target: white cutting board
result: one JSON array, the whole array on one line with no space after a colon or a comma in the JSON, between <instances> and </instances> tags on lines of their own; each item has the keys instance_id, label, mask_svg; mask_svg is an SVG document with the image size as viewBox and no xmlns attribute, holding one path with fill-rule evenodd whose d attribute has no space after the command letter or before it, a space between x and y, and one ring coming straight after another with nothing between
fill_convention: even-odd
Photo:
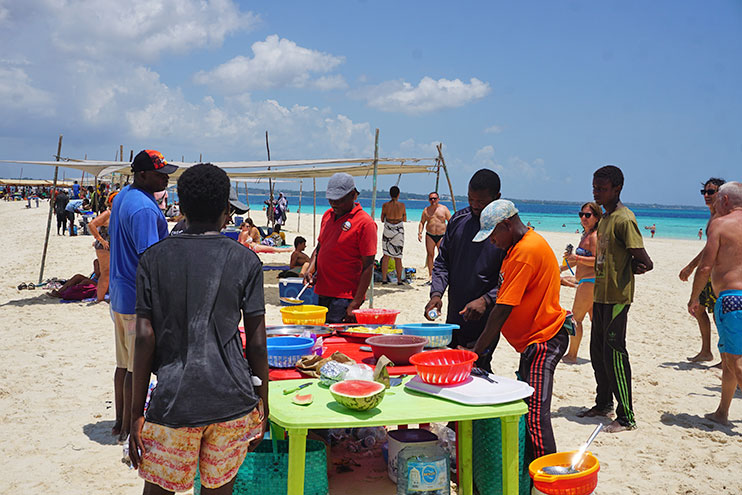
<instances>
[{"instance_id":1,"label":"white cutting board","mask_svg":"<svg viewBox=\"0 0 742 495\"><path fill-rule=\"evenodd\" d=\"M415 376L404 384L409 389L467 405L489 405L505 403L526 398L532 395L534 389L526 383L518 380L506 378L490 374L489 376L498 383L491 383L482 377L472 376L462 383L453 385L434 385L423 382L419 376Z\"/></svg>"}]
</instances>

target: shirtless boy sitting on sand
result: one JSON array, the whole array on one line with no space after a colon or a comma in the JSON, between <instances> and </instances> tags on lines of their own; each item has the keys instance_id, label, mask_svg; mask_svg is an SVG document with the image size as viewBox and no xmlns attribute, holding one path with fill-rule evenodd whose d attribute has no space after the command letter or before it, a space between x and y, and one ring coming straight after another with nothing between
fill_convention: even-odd
<instances>
[{"instance_id":1,"label":"shirtless boy sitting on sand","mask_svg":"<svg viewBox=\"0 0 742 495\"><path fill-rule=\"evenodd\" d=\"M714 311L719 337L718 347L722 357L722 381L721 398L717 411L704 415L707 419L729 427L728 415L732 399L738 385L742 388L742 182L728 182L718 189L714 204L717 215L709 223L706 243L693 282L693 289L688 306L691 316L702 310L699 297L710 275L713 288L718 296Z\"/></svg>"},{"instance_id":2,"label":"shirtless boy sitting on sand","mask_svg":"<svg viewBox=\"0 0 742 495\"><path fill-rule=\"evenodd\" d=\"M429 281L425 284L429 285L432 278L432 271L435 254L435 248L439 246L445 232L447 223L451 219L451 214L449 210L446 206L439 203L439 195L435 192L430 192L428 199L431 204L423 210L418 230L418 241L422 242L422 238L423 230L425 230L425 240L427 255L426 263L429 273Z\"/></svg>"}]
</instances>

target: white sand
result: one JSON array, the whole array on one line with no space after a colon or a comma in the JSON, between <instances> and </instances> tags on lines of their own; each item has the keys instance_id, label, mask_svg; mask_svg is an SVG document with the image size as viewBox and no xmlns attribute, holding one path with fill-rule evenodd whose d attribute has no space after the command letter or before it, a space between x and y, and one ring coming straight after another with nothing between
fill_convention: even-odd
<instances>
[{"instance_id":1,"label":"white sand","mask_svg":"<svg viewBox=\"0 0 742 495\"><path fill-rule=\"evenodd\" d=\"M38 209L25 209L25 203L0 203L0 230L3 234L3 283L0 287L0 440L4 453L3 479L7 492L60 494L77 493L141 494L142 481L120 462L121 450L109 433L114 420L112 375L115 366L112 327L107 304L61 303L40 291L17 291L19 282L37 282L47 215L46 202ZM685 311L690 285L677 279L678 270L703 247L700 241L646 239L648 252L655 262L655 270L638 278L635 301L629 316L628 344L633 370L633 397L639 428L632 432L599 435L591 449L602 462L597 493L604 494L738 494L742 493L739 463L742 452L739 430L742 425L742 406L737 397L730 412L734 428L721 428L702 418L717 407L720 391L720 371L685 361L700 349L698 326ZM560 450L576 449L588 436L597 420L576 418L574 413L593 402L595 384L589 360L589 323L577 365L558 365L552 410L555 433ZM424 246L416 241L417 224L408 224L404 263L417 269L419 279L410 286L377 288L375 306L402 310L398 322L420 322L429 291L420 283L425 280ZM56 237L53 224L44 277L69 277L76 273L90 274L95 256L90 236ZM513 376L519 357L503 339L495 353L494 368L501 376ZM280 323L276 272L266 272L267 323ZM578 239L576 234L543 233L557 253ZM265 263L288 263L289 254L260 255ZM302 216L302 230L312 246L311 215ZM570 309L574 290L562 288L562 305ZM290 241L297 226L296 215L290 214L288 228ZM716 357L716 333L713 329L713 344Z\"/></svg>"}]
</instances>

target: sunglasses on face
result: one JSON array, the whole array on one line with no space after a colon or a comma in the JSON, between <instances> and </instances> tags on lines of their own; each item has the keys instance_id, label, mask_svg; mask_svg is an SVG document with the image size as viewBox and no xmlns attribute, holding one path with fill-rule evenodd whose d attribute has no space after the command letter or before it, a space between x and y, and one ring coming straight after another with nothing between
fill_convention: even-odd
<instances>
[{"instance_id":1,"label":"sunglasses on face","mask_svg":"<svg viewBox=\"0 0 742 495\"><path fill-rule=\"evenodd\" d=\"M701 189L700 191L702 195L709 195L709 196L713 195L718 191L714 189Z\"/></svg>"},{"instance_id":2,"label":"sunglasses on face","mask_svg":"<svg viewBox=\"0 0 742 495\"><path fill-rule=\"evenodd\" d=\"M436 201L439 199L436 197L429 197L429 199L428 197L429 201Z\"/></svg>"},{"instance_id":3,"label":"sunglasses on face","mask_svg":"<svg viewBox=\"0 0 742 495\"><path fill-rule=\"evenodd\" d=\"M591 212L578 212L579 217L582 218L582 217L589 218L593 215L592 214Z\"/></svg>"}]
</instances>

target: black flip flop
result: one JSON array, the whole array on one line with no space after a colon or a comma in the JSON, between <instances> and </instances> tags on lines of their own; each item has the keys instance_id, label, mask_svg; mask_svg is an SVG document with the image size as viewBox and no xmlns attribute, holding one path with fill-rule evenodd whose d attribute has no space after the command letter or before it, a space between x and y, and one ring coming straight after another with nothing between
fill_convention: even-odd
<instances>
[{"instance_id":1,"label":"black flip flop","mask_svg":"<svg viewBox=\"0 0 742 495\"><path fill-rule=\"evenodd\" d=\"M27 288L27 284L26 283L22 283L17 286L18 291L19 290L23 290Z\"/></svg>"},{"instance_id":2,"label":"black flip flop","mask_svg":"<svg viewBox=\"0 0 742 495\"><path fill-rule=\"evenodd\" d=\"M36 286L35 287L34 283L28 283L27 285L27 289L30 290L35 290Z\"/></svg>"}]
</instances>

